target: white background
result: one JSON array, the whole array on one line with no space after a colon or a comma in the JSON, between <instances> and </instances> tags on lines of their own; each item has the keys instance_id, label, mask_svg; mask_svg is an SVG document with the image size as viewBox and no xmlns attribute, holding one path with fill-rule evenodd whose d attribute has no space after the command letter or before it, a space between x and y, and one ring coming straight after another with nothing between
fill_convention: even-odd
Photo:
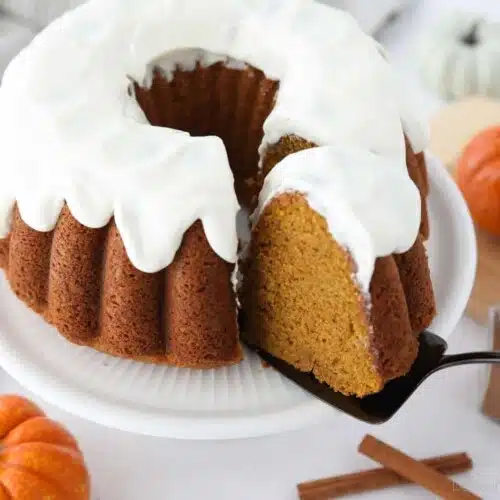
<instances>
[{"instance_id":1,"label":"white background","mask_svg":"<svg viewBox=\"0 0 500 500\"><path fill-rule=\"evenodd\" d=\"M95 498L102 500L183 500L187 499L250 500L292 500L297 498L295 484L299 482L373 466L371 462L358 454L356 448L365 433L370 432L418 458L460 451L469 451L475 463L474 471L457 477L461 483L486 499L500 499L500 424L489 420L481 414L480 407L487 380L487 367L460 367L430 378L394 420L378 428L359 423L347 417L299 431L257 439L213 442L188 442L145 437L110 430L82 420L41 402L50 415L66 424L79 439L92 474L95 487ZM434 21L439 12L461 6L486 12L500 20L500 3L494 0L439 0L413 1L412 7L383 35L383 40L406 79L409 91L429 114L442 104L419 84L411 51L417 37ZM487 331L464 318L450 340L450 351L486 349L492 344ZM434 497L415 487L405 487L356 497L362 499L421 499ZM37 400L36 396L27 393L5 374L0 374L0 392L21 392ZM378 2L366 0L374 7ZM0 59L2 55L2 45L0 41Z\"/></svg>"}]
</instances>

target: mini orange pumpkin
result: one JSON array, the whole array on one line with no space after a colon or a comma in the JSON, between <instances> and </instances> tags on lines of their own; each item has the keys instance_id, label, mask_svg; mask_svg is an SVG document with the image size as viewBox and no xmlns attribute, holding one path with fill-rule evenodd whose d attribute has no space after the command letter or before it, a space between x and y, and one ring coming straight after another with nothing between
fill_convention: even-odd
<instances>
[{"instance_id":1,"label":"mini orange pumpkin","mask_svg":"<svg viewBox=\"0 0 500 500\"><path fill-rule=\"evenodd\" d=\"M474 137L466 146L457 163L456 176L457 183L467 203L473 219L478 227L496 235L500 236L500 126L494 126L486 129Z\"/></svg>"},{"instance_id":2,"label":"mini orange pumpkin","mask_svg":"<svg viewBox=\"0 0 500 500\"><path fill-rule=\"evenodd\" d=\"M0 396L0 500L88 500L90 496L90 480L83 456L74 437L60 424L46 417L41 409L25 398L14 395Z\"/></svg>"}]
</instances>

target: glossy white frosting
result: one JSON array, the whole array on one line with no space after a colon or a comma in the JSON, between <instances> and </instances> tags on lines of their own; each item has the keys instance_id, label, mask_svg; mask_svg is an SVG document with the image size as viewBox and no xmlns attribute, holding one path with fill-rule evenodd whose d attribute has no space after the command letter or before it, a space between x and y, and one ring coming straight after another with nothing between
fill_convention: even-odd
<instances>
[{"instance_id":1,"label":"glossy white frosting","mask_svg":"<svg viewBox=\"0 0 500 500\"><path fill-rule=\"evenodd\" d=\"M23 220L36 230L49 231L55 227L64 200L78 222L93 228L102 227L114 216L132 263L139 269L150 273L162 269L172 261L184 232L197 218L202 220L208 240L216 253L229 262L235 262L237 246L235 216L238 208L224 144L217 137L195 138L175 130L150 126L130 90L132 80L148 86L155 62L171 77L174 62L188 69L198 57L207 65L223 59L230 66L242 61L262 69L269 78L281 80L275 108L265 122L261 151L285 134L296 134L321 145L343 144L375 152L404 169L403 122L414 145L424 146L425 128L414 119L386 61L371 38L364 34L350 15L309 0L141 0L91 0L48 26L7 68L0 91L1 178L0 195L0 237L9 234L11 209L17 200ZM316 153L307 152L301 156L309 165Z\"/></svg>"},{"instance_id":2,"label":"glossy white frosting","mask_svg":"<svg viewBox=\"0 0 500 500\"><path fill-rule=\"evenodd\" d=\"M421 197L418 190L397 160L390 160L374 153L356 148L327 146L298 152L288 156L269 173L260 194L258 207L252 217L255 224L271 200L283 193L296 192L303 194L311 208L323 216L334 239L350 253L357 266L356 277L363 292L368 293L376 258L406 251L414 244L419 229Z\"/></svg>"}]
</instances>

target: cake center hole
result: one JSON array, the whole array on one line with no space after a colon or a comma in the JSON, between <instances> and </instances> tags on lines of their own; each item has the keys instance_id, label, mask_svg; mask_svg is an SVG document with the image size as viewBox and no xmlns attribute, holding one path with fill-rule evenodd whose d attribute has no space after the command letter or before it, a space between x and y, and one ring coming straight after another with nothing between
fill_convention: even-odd
<instances>
[{"instance_id":1,"label":"cake center hole","mask_svg":"<svg viewBox=\"0 0 500 500\"><path fill-rule=\"evenodd\" d=\"M272 109L279 82L267 79L261 70L239 62L225 60L214 63L202 54L193 62L191 53L191 67L186 63L173 63L172 56L167 56L157 61L153 73L151 86L146 88L135 85L136 98L147 118L152 125L183 130L194 136L217 135L224 142L235 181L236 194L242 206L249 206L251 198L255 195L259 157L258 150L263 137L263 124Z\"/></svg>"}]
</instances>

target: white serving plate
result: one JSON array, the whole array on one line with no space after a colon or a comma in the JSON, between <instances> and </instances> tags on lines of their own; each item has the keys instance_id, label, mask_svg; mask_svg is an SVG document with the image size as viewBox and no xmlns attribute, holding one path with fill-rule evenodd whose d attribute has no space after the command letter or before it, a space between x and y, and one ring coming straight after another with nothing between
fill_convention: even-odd
<instances>
[{"instance_id":1,"label":"white serving plate","mask_svg":"<svg viewBox=\"0 0 500 500\"><path fill-rule=\"evenodd\" d=\"M258 436L302 427L327 418L341 418L341 414L301 390L271 369L265 369L255 355L247 355L246 360L234 367L207 371L199 371L151 365L118 359L84 348L73 346L13 296L3 275L0 281L0 363L12 377L47 401L79 416L113 428L149 435L191 439L216 439ZM465 308L474 281L476 265L476 249L473 225L462 197L446 170L433 159L429 164L431 193L429 199L431 235L428 245L431 270L439 313L430 329L446 338L453 331Z\"/></svg>"}]
</instances>

